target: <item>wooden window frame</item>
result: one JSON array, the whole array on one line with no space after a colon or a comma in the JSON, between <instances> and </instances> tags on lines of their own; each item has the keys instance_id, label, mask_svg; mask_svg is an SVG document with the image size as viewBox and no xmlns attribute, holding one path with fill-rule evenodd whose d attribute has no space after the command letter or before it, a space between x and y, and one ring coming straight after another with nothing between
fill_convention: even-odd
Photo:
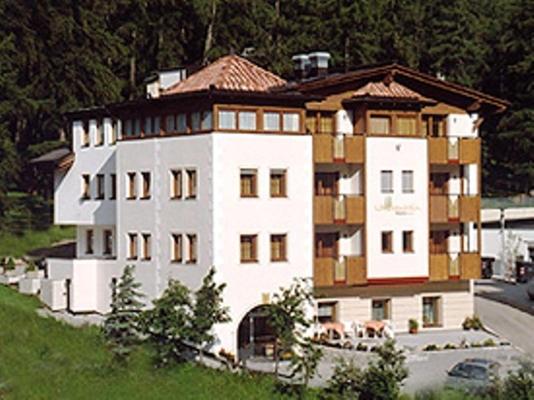
<instances>
[{"instance_id":1,"label":"wooden window frame","mask_svg":"<svg viewBox=\"0 0 534 400\"><path fill-rule=\"evenodd\" d=\"M296 134L301 132L301 113L298 111L282 111L281 114L282 123L281 126L281 131L285 133ZM295 130L286 130L285 123L285 117L290 114L292 115L296 115L297 117L297 129Z\"/></svg>"},{"instance_id":2,"label":"wooden window frame","mask_svg":"<svg viewBox=\"0 0 534 400\"><path fill-rule=\"evenodd\" d=\"M283 118L282 111L280 110L268 109L264 109L262 115L262 121L263 131L269 133L282 133L283 131ZM278 114L279 121L278 122L278 129L276 130L267 129L266 126L265 120L266 116L266 114Z\"/></svg>"},{"instance_id":3,"label":"wooden window frame","mask_svg":"<svg viewBox=\"0 0 534 400\"><path fill-rule=\"evenodd\" d=\"M376 298L371 300L371 318L375 318L373 316L373 310L375 309L374 304L377 303L383 303L384 313L384 319L382 320L391 320L392 318L392 302L391 298Z\"/></svg>"},{"instance_id":4,"label":"wooden window frame","mask_svg":"<svg viewBox=\"0 0 534 400\"><path fill-rule=\"evenodd\" d=\"M194 168L188 168L185 170L185 174L187 182L187 191L185 195L185 200L192 200L197 198L198 192L198 177L197 170Z\"/></svg>"},{"instance_id":5,"label":"wooden window frame","mask_svg":"<svg viewBox=\"0 0 534 400\"><path fill-rule=\"evenodd\" d=\"M93 229L87 229L85 233L85 239L86 237L85 244L85 254L88 255L93 255L94 253L94 233Z\"/></svg>"},{"instance_id":6,"label":"wooden window frame","mask_svg":"<svg viewBox=\"0 0 534 400\"><path fill-rule=\"evenodd\" d=\"M143 248L142 246L142 261L150 261L152 257L151 256L152 238L150 233L142 233L141 235Z\"/></svg>"},{"instance_id":7,"label":"wooden window frame","mask_svg":"<svg viewBox=\"0 0 534 400\"><path fill-rule=\"evenodd\" d=\"M287 196L287 169L271 169L270 172L270 196L273 198L286 198ZM279 193L274 193L273 190L273 179L278 176L282 177L281 178L281 184L280 182L281 189Z\"/></svg>"},{"instance_id":8,"label":"wooden window frame","mask_svg":"<svg viewBox=\"0 0 534 400\"><path fill-rule=\"evenodd\" d=\"M217 129L223 131L228 131L232 132L239 131L239 121L238 110L233 108L229 108L223 107L217 109ZM221 121L222 119L220 113L222 112L229 113L233 113L234 115L235 128L222 127L221 125Z\"/></svg>"},{"instance_id":9,"label":"wooden window frame","mask_svg":"<svg viewBox=\"0 0 534 400\"><path fill-rule=\"evenodd\" d=\"M142 194L140 198L140 200L149 200L151 197L151 173L148 171L143 171L145 172L141 172L142 188Z\"/></svg>"},{"instance_id":10,"label":"wooden window frame","mask_svg":"<svg viewBox=\"0 0 534 400\"><path fill-rule=\"evenodd\" d=\"M413 170L402 170L401 173L401 183L402 187L401 189L403 194L411 194L415 193L415 187L414 183L415 183L414 177L415 175ZM407 176L408 175L412 176L411 177L411 187L406 189L404 185L405 180L405 176Z\"/></svg>"},{"instance_id":11,"label":"wooden window frame","mask_svg":"<svg viewBox=\"0 0 534 400\"><path fill-rule=\"evenodd\" d=\"M137 260L138 258L138 234L134 232L129 232L128 234L127 232L128 240L128 253L127 259L130 260Z\"/></svg>"},{"instance_id":12,"label":"wooden window frame","mask_svg":"<svg viewBox=\"0 0 534 400\"><path fill-rule=\"evenodd\" d=\"M327 301L323 302L318 302L317 307L317 321L321 323L334 322L338 321L337 320L337 312L338 302L334 301ZM330 320L326 320L322 317L324 316L319 315L319 309L322 308L321 306L330 308L332 311L332 313L330 317Z\"/></svg>"},{"instance_id":13,"label":"wooden window frame","mask_svg":"<svg viewBox=\"0 0 534 400\"><path fill-rule=\"evenodd\" d=\"M258 187L257 183L258 179L258 170L254 168L240 168L240 198L258 198ZM243 188L243 179L248 176L252 178L250 187L252 188L251 193L244 193ZM253 173L247 173L251 171Z\"/></svg>"},{"instance_id":14,"label":"wooden window frame","mask_svg":"<svg viewBox=\"0 0 534 400\"><path fill-rule=\"evenodd\" d=\"M258 263L258 250L257 246L258 236L257 234L247 234L245 235L240 235L240 263ZM245 241L250 241L251 248L250 253L251 251L251 258L243 258L243 250L242 246L244 245Z\"/></svg>"},{"instance_id":15,"label":"wooden window frame","mask_svg":"<svg viewBox=\"0 0 534 400\"><path fill-rule=\"evenodd\" d=\"M106 256L112 256L113 254L113 233L111 229L105 229L103 232L103 255Z\"/></svg>"},{"instance_id":16,"label":"wooden window frame","mask_svg":"<svg viewBox=\"0 0 534 400\"><path fill-rule=\"evenodd\" d=\"M394 174L393 170L381 170L380 173L380 193L383 194L393 194L394 192ZM385 174L389 174L391 177L391 188L389 189L383 187L383 178Z\"/></svg>"},{"instance_id":17,"label":"wooden window frame","mask_svg":"<svg viewBox=\"0 0 534 400\"><path fill-rule=\"evenodd\" d=\"M127 172L127 195L126 199L129 200L135 200L137 197L137 173L135 172Z\"/></svg>"},{"instance_id":18,"label":"wooden window frame","mask_svg":"<svg viewBox=\"0 0 534 400\"><path fill-rule=\"evenodd\" d=\"M271 262L287 262L288 259L287 254L287 234L272 234L270 235L271 255ZM275 241L278 241L276 240L280 240L280 244L281 248L280 253L280 257L275 257L273 251L273 246Z\"/></svg>"},{"instance_id":19,"label":"wooden window frame","mask_svg":"<svg viewBox=\"0 0 534 400\"><path fill-rule=\"evenodd\" d=\"M174 263L182 263L183 261L183 235L180 233L172 233L171 236L172 250L171 248L172 253L171 262Z\"/></svg>"},{"instance_id":20,"label":"wooden window frame","mask_svg":"<svg viewBox=\"0 0 534 400\"><path fill-rule=\"evenodd\" d=\"M412 230L406 230L402 232L402 240L403 252L406 253L414 253L414 231Z\"/></svg>"},{"instance_id":21,"label":"wooden window frame","mask_svg":"<svg viewBox=\"0 0 534 400\"><path fill-rule=\"evenodd\" d=\"M387 231L381 231L381 250L382 254L393 254L394 245L393 240L393 231L389 230Z\"/></svg>"},{"instance_id":22,"label":"wooden window frame","mask_svg":"<svg viewBox=\"0 0 534 400\"><path fill-rule=\"evenodd\" d=\"M193 233L188 233L190 234L186 234L188 250L186 264L196 264L198 260L198 239L197 235Z\"/></svg>"},{"instance_id":23,"label":"wooden window frame","mask_svg":"<svg viewBox=\"0 0 534 400\"><path fill-rule=\"evenodd\" d=\"M171 200L178 200L182 199L183 195L183 173L181 169L173 169L169 172L171 173L170 179L171 185L171 191L170 196Z\"/></svg>"},{"instance_id":24,"label":"wooden window frame","mask_svg":"<svg viewBox=\"0 0 534 400\"><path fill-rule=\"evenodd\" d=\"M393 128L394 128L394 124L393 117L391 114L385 114L377 112L371 112L369 115L369 125L368 134L370 135L387 136L391 136L395 134ZM389 128L389 132L373 132L371 131L372 121L373 118L383 118L388 119L389 123L388 122Z\"/></svg>"},{"instance_id":25,"label":"wooden window frame","mask_svg":"<svg viewBox=\"0 0 534 400\"><path fill-rule=\"evenodd\" d=\"M82 188L81 199L84 200L90 200L91 198L91 178L89 174L82 174Z\"/></svg>"},{"instance_id":26,"label":"wooden window frame","mask_svg":"<svg viewBox=\"0 0 534 400\"><path fill-rule=\"evenodd\" d=\"M105 199L105 175L103 174L97 174L96 177L96 195L95 199L97 200L101 200Z\"/></svg>"}]
</instances>

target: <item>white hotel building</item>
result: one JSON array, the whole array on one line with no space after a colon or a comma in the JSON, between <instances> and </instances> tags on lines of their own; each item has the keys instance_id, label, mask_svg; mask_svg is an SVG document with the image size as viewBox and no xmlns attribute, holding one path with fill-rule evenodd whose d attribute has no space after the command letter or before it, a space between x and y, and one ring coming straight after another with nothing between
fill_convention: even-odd
<instances>
[{"instance_id":1,"label":"white hotel building","mask_svg":"<svg viewBox=\"0 0 534 400\"><path fill-rule=\"evenodd\" d=\"M306 78L290 83L238 56L225 56L185 79L184 71L162 73L147 87L147 98L69 113L72 124L72 153L60 161L55 173L55 224L77 225L76 259L47 259L47 277L40 296L52 309L67 309L75 313L107 313L110 301L110 283L129 264L136 265L136 277L149 301L161 295L170 279L177 279L195 290L210 267L215 265L217 281L225 282L224 303L229 306L232 322L217 327L218 346L236 354L252 340L260 343L265 327L259 311L279 287L290 285L294 277L313 278L319 321L347 321L390 320L397 331L407 331L409 318L417 319L423 329L458 328L466 316L473 314L472 280L480 275L480 141L477 131L484 117L507 107L502 100L394 64L360 69L342 74L326 74L324 52L295 58L298 73L308 61Z\"/></svg>"}]
</instances>

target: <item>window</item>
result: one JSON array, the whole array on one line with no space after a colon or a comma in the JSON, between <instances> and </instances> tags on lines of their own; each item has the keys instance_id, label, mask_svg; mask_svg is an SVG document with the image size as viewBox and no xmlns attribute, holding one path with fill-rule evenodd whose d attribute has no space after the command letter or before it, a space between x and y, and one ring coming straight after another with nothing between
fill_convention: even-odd
<instances>
[{"instance_id":1,"label":"window","mask_svg":"<svg viewBox=\"0 0 534 400\"><path fill-rule=\"evenodd\" d=\"M336 307L337 303L333 302L328 302L330 303L318 303L318 323L335 322L336 320Z\"/></svg>"},{"instance_id":2,"label":"window","mask_svg":"<svg viewBox=\"0 0 534 400\"><path fill-rule=\"evenodd\" d=\"M179 133L183 133L187 132L187 116L185 113L181 113L176 115L176 131Z\"/></svg>"},{"instance_id":3,"label":"window","mask_svg":"<svg viewBox=\"0 0 534 400\"><path fill-rule=\"evenodd\" d=\"M239 130L255 131L257 126L256 121L256 112L254 111L240 111L239 114Z\"/></svg>"},{"instance_id":4,"label":"window","mask_svg":"<svg viewBox=\"0 0 534 400\"><path fill-rule=\"evenodd\" d=\"M288 132L299 132L300 130L299 123L300 119L298 113L284 113L283 116L283 131Z\"/></svg>"},{"instance_id":5,"label":"window","mask_svg":"<svg viewBox=\"0 0 534 400\"><path fill-rule=\"evenodd\" d=\"M134 122L134 126L133 133L135 136L139 136L141 133L141 120L139 119L135 119Z\"/></svg>"},{"instance_id":6,"label":"window","mask_svg":"<svg viewBox=\"0 0 534 400\"><path fill-rule=\"evenodd\" d=\"M222 110L218 112L218 116L219 122L218 122L220 130L221 129L228 129L233 130L237 129L236 120L236 112L234 111L229 111Z\"/></svg>"},{"instance_id":7,"label":"window","mask_svg":"<svg viewBox=\"0 0 534 400\"><path fill-rule=\"evenodd\" d=\"M128 259L133 260L133 259L137 259L138 256L137 251L137 234L135 233L128 233Z\"/></svg>"},{"instance_id":8,"label":"window","mask_svg":"<svg viewBox=\"0 0 534 400\"><path fill-rule=\"evenodd\" d=\"M381 172L381 192L384 193L393 193L393 171L389 170L384 170L382 171Z\"/></svg>"},{"instance_id":9,"label":"window","mask_svg":"<svg viewBox=\"0 0 534 400\"><path fill-rule=\"evenodd\" d=\"M128 174L127 172L128 182L128 186L127 190L128 196L127 194L127 199L135 199L137 195L136 178L136 173L134 172L129 172Z\"/></svg>"},{"instance_id":10,"label":"window","mask_svg":"<svg viewBox=\"0 0 534 400\"><path fill-rule=\"evenodd\" d=\"M180 234L172 234L172 262L182 262L183 257L182 254L182 235Z\"/></svg>"},{"instance_id":11,"label":"window","mask_svg":"<svg viewBox=\"0 0 534 400\"><path fill-rule=\"evenodd\" d=\"M270 189L271 197L286 197L286 170L271 170L270 175Z\"/></svg>"},{"instance_id":12,"label":"window","mask_svg":"<svg viewBox=\"0 0 534 400\"><path fill-rule=\"evenodd\" d=\"M133 136L133 123L131 119L129 119L124 121L123 134L124 136L129 137Z\"/></svg>"},{"instance_id":13,"label":"window","mask_svg":"<svg viewBox=\"0 0 534 400\"><path fill-rule=\"evenodd\" d=\"M449 231L430 231L430 254L444 254L448 253L448 241Z\"/></svg>"},{"instance_id":14,"label":"window","mask_svg":"<svg viewBox=\"0 0 534 400\"><path fill-rule=\"evenodd\" d=\"M338 258L338 245L339 233L317 233L315 236L315 257L320 258Z\"/></svg>"},{"instance_id":15,"label":"window","mask_svg":"<svg viewBox=\"0 0 534 400\"><path fill-rule=\"evenodd\" d=\"M257 235L240 235L240 259L242 263L253 262L257 262Z\"/></svg>"},{"instance_id":16,"label":"window","mask_svg":"<svg viewBox=\"0 0 534 400\"><path fill-rule=\"evenodd\" d=\"M314 178L315 194L320 196L333 195L337 195L338 191L339 173L316 173Z\"/></svg>"},{"instance_id":17,"label":"window","mask_svg":"<svg viewBox=\"0 0 534 400\"><path fill-rule=\"evenodd\" d=\"M143 255L142 259L147 261L151 259L151 234L147 233L143 233L142 235L143 247Z\"/></svg>"},{"instance_id":18,"label":"window","mask_svg":"<svg viewBox=\"0 0 534 400\"><path fill-rule=\"evenodd\" d=\"M110 199L112 200L116 199L116 187L117 189L116 180L116 173L115 175L114 173L110 175Z\"/></svg>"},{"instance_id":19,"label":"window","mask_svg":"<svg viewBox=\"0 0 534 400\"><path fill-rule=\"evenodd\" d=\"M160 118L161 117L158 116L154 117L149 117L145 118L145 126L144 133L147 135L159 135L160 133Z\"/></svg>"},{"instance_id":20,"label":"window","mask_svg":"<svg viewBox=\"0 0 534 400\"><path fill-rule=\"evenodd\" d=\"M82 137L81 146L84 147L88 147L90 144L89 125L88 121L83 121L82 124Z\"/></svg>"},{"instance_id":21,"label":"window","mask_svg":"<svg viewBox=\"0 0 534 400\"><path fill-rule=\"evenodd\" d=\"M274 235L271 235L271 261L275 262L280 261L287 261L287 235L283 234L278 234Z\"/></svg>"},{"instance_id":22,"label":"window","mask_svg":"<svg viewBox=\"0 0 534 400\"><path fill-rule=\"evenodd\" d=\"M391 126L391 121L390 117L386 116L370 116L370 124L369 133L374 134L391 134L390 124Z\"/></svg>"},{"instance_id":23,"label":"window","mask_svg":"<svg viewBox=\"0 0 534 400\"><path fill-rule=\"evenodd\" d=\"M307 113L305 123L306 127L306 131L307 133L316 134L317 132L317 117L316 113Z\"/></svg>"},{"instance_id":24,"label":"window","mask_svg":"<svg viewBox=\"0 0 534 400\"><path fill-rule=\"evenodd\" d=\"M103 231L103 254L108 256L112 255L112 231L108 229L107 229Z\"/></svg>"},{"instance_id":25,"label":"window","mask_svg":"<svg viewBox=\"0 0 534 400\"><path fill-rule=\"evenodd\" d=\"M187 187L186 199L195 199L197 195L197 175L196 170L191 169L187 170L186 169Z\"/></svg>"},{"instance_id":26,"label":"window","mask_svg":"<svg viewBox=\"0 0 534 400\"><path fill-rule=\"evenodd\" d=\"M141 174L143 186L142 187L142 195L141 199L150 199L151 195L151 176L150 172L142 172Z\"/></svg>"},{"instance_id":27,"label":"window","mask_svg":"<svg viewBox=\"0 0 534 400\"><path fill-rule=\"evenodd\" d=\"M110 144L115 144L117 140L119 134L120 128L120 120L114 119L112 121L111 133L110 140Z\"/></svg>"},{"instance_id":28,"label":"window","mask_svg":"<svg viewBox=\"0 0 534 400\"><path fill-rule=\"evenodd\" d=\"M423 303L423 327L435 327L441 325L441 297L423 297L422 301Z\"/></svg>"},{"instance_id":29,"label":"window","mask_svg":"<svg viewBox=\"0 0 534 400\"><path fill-rule=\"evenodd\" d=\"M334 115L330 113L323 113L321 112L319 123L319 133L326 134L333 134L334 132Z\"/></svg>"},{"instance_id":30,"label":"window","mask_svg":"<svg viewBox=\"0 0 534 400\"><path fill-rule=\"evenodd\" d=\"M181 199L182 195L182 171L180 170L171 170L171 199Z\"/></svg>"},{"instance_id":31,"label":"window","mask_svg":"<svg viewBox=\"0 0 534 400\"><path fill-rule=\"evenodd\" d=\"M90 199L90 175L86 174L82 175L82 198L83 200L87 200Z\"/></svg>"},{"instance_id":32,"label":"window","mask_svg":"<svg viewBox=\"0 0 534 400\"><path fill-rule=\"evenodd\" d=\"M191 264L193 264L197 262L197 238L196 234L187 234L186 237L187 237L188 251L186 263Z\"/></svg>"},{"instance_id":33,"label":"window","mask_svg":"<svg viewBox=\"0 0 534 400\"><path fill-rule=\"evenodd\" d=\"M414 191L414 182L413 171L409 170L405 170L403 171L402 172L402 192L405 193L413 193Z\"/></svg>"},{"instance_id":34,"label":"window","mask_svg":"<svg viewBox=\"0 0 534 400\"><path fill-rule=\"evenodd\" d=\"M97 193L96 198L100 200L105 198L105 179L103 174L98 174L96 175L96 179Z\"/></svg>"},{"instance_id":35,"label":"window","mask_svg":"<svg viewBox=\"0 0 534 400\"><path fill-rule=\"evenodd\" d=\"M94 250L94 233L92 229L88 229L86 232L86 249L85 253L88 254L93 254Z\"/></svg>"},{"instance_id":36,"label":"window","mask_svg":"<svg viewBox=\"0 0 534 400\"><path fill-rule=\"evenodd\" d=\"M165 128L167 132L175 132L176 130L175 119L175 115L169 115L166 117L165 124Z\"/></svg>"},{"instance_id":37,"label":"window","mask_svg":"<svg viewBox=\"0 0 534 400\"><path fill-rule=\"evenodd\" d=\"M381 299L379 300L372 300L372 320L378 321L387 320L391 319L391 299Z\"/></svg>"},{"instance_id":38,"label":"window","mask_svg":"<svg viewBox=\"0 0 534 400\"><path fill-rule=\"evenodd\" d=\"M413 239L413 231L403 231L403 252L406 253L412 253L414 252Z\"/></svg>"},{"instance_id":39,"label":"window","mask_svg":"<svg viewBox=\"0 0 534 400\"><path fill-rule=\"evenodd\" d=\"M281 130L280 121L280 113L276 112L265 112L264 114L263 127L265 131L279 131Z\"/></svg>"},{"instance_id":40,"label":"window","mask_svg":"<svg viewBox=\"0 0 534 400\"><path fill-rule=\"evenodd\" d=\"M441 137L446 136L446 117L443 115L423 115L422 121L422 125L423 131L427 135L433 137Z\"/></svg>"},{"instance_id":41,"label":"window","mask_svg":"<svg viewBox=\"0 0 534 400\"><path fill-rule=\"evenodd\" d=\"M417 134L417 120L415 116L398 116L396 120L397 122L397 130L396 134L403 135L413 136Z\"/></svg>"},{"instance_id":42,"label":"window","mask_svg":"<svg viewBox=\"0 0 534 400\"><path fill-rule=\"evenodd\" d=\"M381 239L382 253L392 253L393 251L393 232L391 231L385 231L381 233Z\"/></svg>"},{"instance_id":43,"label":"window","mask_svg":"<svg viewBox=\"0 0 534 400\"><path fill-rule=\"evenodd\" d=\"M104 141L103 134L103 125L100 120L96 120L95 127L96 131L95 146L99 146L103 145Z\"/></svg>"},{"instance_id":44,"label":"window","mask_svg":"<svg viewBox=\"0 0 534 400\"><path fill-rule=\"evenodd\" d=\"M205 131L207 130L211 130L212 128L212 112L210 111L204 111L202 114L201 126L201 130Z\"/></svg>"},{"instance_id":45,"label":"window","mask_svg":"<svg viewBox=\"0 0 534 400\"><path fill-rule=\"evenodd\" d=\"M201 113L199 112L193 112L191 115L191 127L193 132L199 131L201 126Z\"/></svg>"},{"instance_id":46,"label":"window","mask_svg":"<svg viewBox=\"0 0 534 400\"><path fill-rule=\"evenodd\" d=\"M145 124L144 133L148 135L152 134L153 132L152 117L149 117L145 118Z\"/></svg>"},{"instance_id":47,"label":"window","mask_svg":"<svg viewBox=\"0 0 534 400\"><path fill-rule=\"evenodd\" d=\"M241 197L257 197L257 170L253 169L241 169L240 174L240 189Z\"/></svg>"}]
</instances>

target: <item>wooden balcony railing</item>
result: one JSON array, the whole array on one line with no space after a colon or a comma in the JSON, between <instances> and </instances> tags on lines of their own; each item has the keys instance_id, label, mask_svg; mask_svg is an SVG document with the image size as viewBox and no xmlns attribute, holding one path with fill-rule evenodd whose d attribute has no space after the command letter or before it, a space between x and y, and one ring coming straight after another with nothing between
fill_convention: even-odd
<instances>
[{"instance_id":1,"label":"wooden balcony railing","mask_svg":"<svg viewBox=\"0 0 534 400\"><path fill-rule=\"evenodd\" d=\"M329 163L340 162L360 164L364 162L364 136L338 136L327 134L317 134L313 136L313 145L314 163Z\"/></svg>"},{"instance_id":2,"label":"wooden balcony railing","mask_svg":"<svg viewBox=\"0 0 534 400\"><path fill-rule=\"evenodd\" d=\"M338 259L329 257L319 257L315 258L314 267L314 285L317 287L327 287L345 285L363 285L367 283L367 272L365 264L365 257L361 256L343 256Z\"/></svg>"},{"instance_id":3,"label":"wooden balcony railing","mask_svg":"<svg viewBox=\"0 0 534 400\"><path fill-rule=\"evenodd\" d=\"M316 195L314 199L314 224L362 224L365 218L364 211L364 197L360 195L344 195L332 196L328 195L324 196Z\"/></svg>"},{"instance_id":4,"label":"wooden balcony railing","mask_svg":"<svg viewBox=\"0 0 534 400\"><path fill-rule=\"evenodd\" d=\"M442 253L438 254L430 254L429 277L429 281L445 281L451 279L459 279L463 280L480 278L481 274L481 259L479 253L457 253L455 254Z\"/></svg>"},{"instance_id":5,"label":"wooden balcony railing","mask_svg":"<svg viewBox=\"0 0 534 400\"><path fill-rule=\"evenodd\" d=\"M480 206L480 196L448 195L430 195L430 223L437 223L460 222L473 222L478 221L478 218Z\"/></svg>"},{"instance_id":6,"label":"wooden balcony railing","mask_svg":"<svg viewBox=\"0 0 534 400\"><path fill-rule=\"evenodd\" d=\"M457 138L437 137L439 138L428 137L428 143L429 159L431 164L446 164L450 163L469 164L478 164L480 161L480 139L476 138Z\"/></svg>"}]
</instances>

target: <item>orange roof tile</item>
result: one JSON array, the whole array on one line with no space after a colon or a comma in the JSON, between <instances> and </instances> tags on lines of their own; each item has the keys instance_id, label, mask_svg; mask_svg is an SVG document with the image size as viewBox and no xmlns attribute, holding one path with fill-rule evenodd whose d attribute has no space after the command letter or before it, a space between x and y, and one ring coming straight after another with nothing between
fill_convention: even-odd
<instances>
[{"instance_id":1,"label":"orange roof tile","mask_svg":"<svg viewBox=\"0 0 534 400\"><path fill-rule=\"evenodd\" d=\"M362 97L366 96L370 97L391 98L412 99L417 100L428 101L428 99L416 92L394 81L388 84L381 81L379 82L370 82L357 90L353 93L353 97Z\"/></svg>"},{"instance_id":2,"label":"orange roof tile","mask_svg":"<svg viewBox=\"0 0 534 400\"><path fill-rule=\"evenodd\" d=\"M221 90L256 92L266 92L273 88L285 85L286 81L280 77L264 69L241 57L234 55L229 55L220 58L192 75L186 79L168 88L162 95L168 95L205 90L211 87Z\"/></svg>"}]
</instances>

